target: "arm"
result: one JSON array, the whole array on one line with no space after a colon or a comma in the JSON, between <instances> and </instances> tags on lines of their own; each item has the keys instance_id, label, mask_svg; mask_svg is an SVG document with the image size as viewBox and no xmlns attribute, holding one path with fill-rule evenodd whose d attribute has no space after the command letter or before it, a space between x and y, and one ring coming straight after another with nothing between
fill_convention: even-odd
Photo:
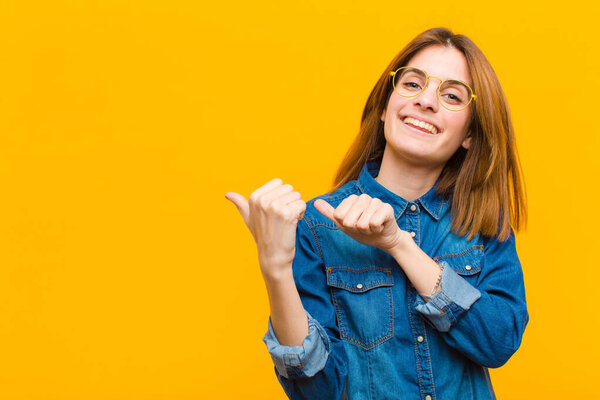
<instances>
[{"instance_id":1,"label":"arm","mask_svg":"<svg viewBox=\"0 0 600 400\"><path fill-rule=\"evenodd\" d=\"M264 276L270 307L270 323L275 334L278 340L282 345L289 346L297 346L302 344L309 331L308 320L295 285L291 265L287 268L281 268L282 273L274 276ZM272 268L266 267L262 270L271 270Z\"/></svg>"},{"instance_id":2,"label":"arm","mask_svg":"<svg viewBox=\"0 0 600 400\"><path fill-rule=\"evenodd\" d=\"M480 365L494 368L505 364L519 347L529 318L526 304L523 274L516 250L514 233L504 242L491 239L485 243L484 254L482 261L482 268L475 287L450 268L444 268L440 290L428 302L418 297L416 308L438 331L446 333L440 336L449 345Z\"/></svg>"},{"instance_id":3,"label":"arm","mask_svg":"<svg viewBox=\"0 0 600 400\"><path fill-rule=\"evenodd\" d=\"M267 288L271 311L268 327L264 340L274 362L278 379L289 397L295 399L340 399L345 387L347 358L337 330L334 309L329 296L324 266L311 229L303 216L306 206L297 192L291 192L291 185L283 185L280 179L274 179L253 192L247 201L243 196L231 191L225 196L235 204L256 241L261 271Z\"/></svg>"},{"instance_id":4,"label":"arm","mask_svg":"<svg viewBox=\"0 0 600 400\"><path fill-rule=\"evenodd\" d=\"M360 196L350 195L336 209L321 199L314 203L320 212L331 220L344 232L361 243L379 248L393 256L418 292L416 308L438 331L446 333L441 336L446 343L480 365L495 367L502 366L519 347L528 318L525 299L524 284L520 263L517 257L513 233L506 242L488 241L485 247L484 264L476 288L448 267L443 269L440 286L430 299L426 297L434 288L440 272L440 266L420 249L408 234L397 227L392 206L364 194Z\"/></svg>"},{"instance_id":5,"label":"arm","mask_svg":"<svg viewBox=\"0 0 600 400\"><path fill-rule=\"evenodd\" d=\"M233 202L242 216L256 243L261 271L267 289L274 329L283 344L292 346L301 344L308 331L308 321L293 281L292 270L292 261L294 256L296 229L297 221L302 218L306 206L298 192L294 192L292 186L288 184L284 185L280 179L274 179L253 192L247 200L240 194L233 192L228 192L225 197Z\"/></svg>"},{"instance_id":6,"label":"arm","mask_svg":"<svg viewBox=\"0 0 600 400\"><path fill-rule=\"evenodd\" d=\"M296 246L296 252L293 262L293 274L297 290L308 318L309 332L300 346L284 346L280 344L270 324L264 340L274 362L277 377L289 398L294 399L311 399L336 400L340 399L345 388L347 376L347 358L336 323L335 310L331 302L324 267L306 217L298 223Z\"/></svg>"}]
</instances>

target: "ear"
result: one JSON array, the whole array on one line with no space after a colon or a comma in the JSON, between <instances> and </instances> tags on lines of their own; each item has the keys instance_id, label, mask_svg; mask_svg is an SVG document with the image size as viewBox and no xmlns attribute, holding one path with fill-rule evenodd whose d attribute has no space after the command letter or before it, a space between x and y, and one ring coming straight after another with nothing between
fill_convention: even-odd
<instances>
[{"instance_id":1,"label":"ear","mask_svg":"<svg viewBox=\"0 0 600 400\"><path fill-rule=\"evenodd\" d=\"M383 122L385 122L385 119L386 109L384 109L380 117L380 120Z\"/></svg>"},{"instance_id":2,"label":"ear","mask_svg":"<svg viewBox=\"0 0 600 400\"><path fill-rule=\"evenodd\" d=\"M463 140L462 144L461 144L463 148L468 149L469 149L471 144L471 140L472 138L470 132L464 140Z\"/></svg>"}]
</instances>

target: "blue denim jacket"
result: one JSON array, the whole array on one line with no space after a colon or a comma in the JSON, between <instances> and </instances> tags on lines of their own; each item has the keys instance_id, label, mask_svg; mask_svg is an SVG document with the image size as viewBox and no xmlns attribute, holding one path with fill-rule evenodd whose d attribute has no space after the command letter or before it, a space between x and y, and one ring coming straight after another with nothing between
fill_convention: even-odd
<instances>
[{"instance_id":1,"label":"blue denim jacket","mask_svg":"<svg viewBox=\"0 0 600 400\"><path fill-rule=\"evenodd\" d=\"M443 267L441 289L428 302L417 292L392 256L376 248L359 243L341 231L314 207L314 199L308 202L305 215L297 227L296 252L293 264L293 276L309 321L309 333L301 346L283 346L277 341L269 317L268 330L263 339L274 362L277 378L290 399L331 400L345 398L354 400L415 399L495 399L487 368L502 366L519 347L528 319L522 270L516 251L514 233L504 242L478 235L470 241L451 232L450 204L435 194L435 185L419 199L409 202L386 189L375 180L381 164L372 162L363 167L358 180L349 182L331 194L319 196L335 207L347 196L365 193L392 205L399 228L414 233L414 239L423 251Z\"/></svg>"}]
</instances>

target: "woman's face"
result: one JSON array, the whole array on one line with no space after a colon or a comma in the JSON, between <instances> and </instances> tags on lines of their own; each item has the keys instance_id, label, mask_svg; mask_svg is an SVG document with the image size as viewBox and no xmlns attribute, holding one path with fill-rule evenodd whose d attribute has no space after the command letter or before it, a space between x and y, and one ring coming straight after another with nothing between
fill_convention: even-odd
<instances>
[{"instance_id":1,"label":"woman's face","mask_svg":"<svg viewBox=\"0 0 600 400\"><path fill-rule=\"evenodd\" d=\"M386 143L386 151L393 151L398 156L409 160L413 163L435 167L442 167L459 147L469 148L471 138L467 137L469 125L471 119L473 103L461 111L450 111L440 105L437 95L437 87L440 82L436 77L431 77L425 89L417 96L408 98L398 95L394 90L380 119L384 122L384 128ZM443 79L456 79L465 82L472 87L471 79L466 59L462 53L456 49L437 45L433 45L423 49L410 59L406 66L417 67L429 74ZM433 134L415 126L407 121L407 117L428 123L436 127L437 133Z\"/></svg>"}]
</instances>

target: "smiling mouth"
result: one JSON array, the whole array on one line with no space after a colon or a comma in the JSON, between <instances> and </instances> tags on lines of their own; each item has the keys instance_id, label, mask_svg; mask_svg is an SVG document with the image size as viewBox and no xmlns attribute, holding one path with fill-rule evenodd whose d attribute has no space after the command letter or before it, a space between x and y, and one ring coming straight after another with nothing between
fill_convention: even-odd
<instances>
[{"instance_id":1,"label":"smiling mouth","mask_svg":"<svg viewBox=\"0 0 600 400\"><path fill-rule=\"evenodd\" d=\"M432 135L436 135L439 133L438 129L434 126L426 122L422 121L419 120L412 117L406 117L401 121L404 123L411 126L416 128L424 132Z\"/></svg>"}]
</instances>

